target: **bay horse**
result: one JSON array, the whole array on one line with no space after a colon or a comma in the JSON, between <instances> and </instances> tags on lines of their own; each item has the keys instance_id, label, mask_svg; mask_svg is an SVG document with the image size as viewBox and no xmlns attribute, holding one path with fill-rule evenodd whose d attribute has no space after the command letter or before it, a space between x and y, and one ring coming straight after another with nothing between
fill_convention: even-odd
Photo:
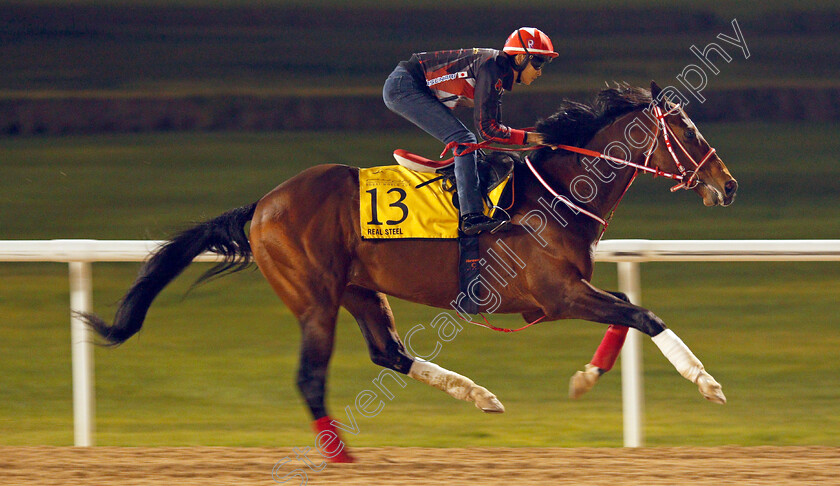
<instances>
[{"instance_id":1,"label":"bay horse","mask_svg":"<svg viewBox=\"0 0 840 486\"><path fill-rule=\"evenodd\" d=\"M338 309L345 307L358 323L374 363L440 389L487 412L504 412L504 406L491 392L466 377L411 355L399 336L386 295L439 308L450 308L458 293L458 243L454 240L371 240L360 237L358 168L341 165L321 165L309 168L276 187L257 202L234 210L182 232L154 252L120 303L112 326L91 313L83 316L89 326L110 344L120 344L139 331L154 297L200 254L208 250L226 257L199 280L237 271L254 261L279 297L297 318L302 335L297 385L311 412L322 453L335 463L352 461L325 406L327 367L332 354ZM502 244L514 261L507 261L505 285L495 285L495 303L481 302L484 312L520 313L527 322L578 319L604 323L616 329L634 328L650 336L680 374L697 385L705 398L720 403L726 402L720 386L683 342L653 312L630 303L624 294L600 290L591 284L594 249L610 214L640 169L682 180L681 187L698 192L706 206L731 204L738 187L737 182L679 105L671 103L654 82L650 91L622 84L599 92L592 106L566 101L555 115L537 123L547 145L526 159L532 173L520 165L514 170L514 202L509 209L512 225L508 232L480 235L482 257L490 262L493 243ZM612 361L623 340L608 335L606 361ZM625 158L612 156L618 147ZM598 375L612 365L600 365Z\"/></svg>"}]
</instances>

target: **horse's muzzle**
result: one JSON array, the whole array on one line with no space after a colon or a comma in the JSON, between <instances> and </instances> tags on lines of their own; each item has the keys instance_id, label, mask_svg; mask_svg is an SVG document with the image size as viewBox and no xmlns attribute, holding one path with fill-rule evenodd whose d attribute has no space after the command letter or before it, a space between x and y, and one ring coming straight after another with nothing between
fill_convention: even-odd
<instances>
[{"instance_id":1,"label":"horse's muzzle","mask_svg":"<svg viewBox=\"0 0 840 486\"><path fill-rule=\"evenodd\" d=\"M737 180L729 178L722 186L712 182L700 182L694 189L702 198L705 206L728 206L733 202L738 188Z\"/></svg>"},{"instance_id":2,"label":"horse's muzzle","mask_svg":"<svg viewBox=\"0 0 840 486\"><path fill-rule=\"evenodd\" d=\"M737 192L738 188L738 183L735 179L731 179L724 184L724 191L722 203L724 207L729 205L733 202Z\"/></svg>"}]
</instances>

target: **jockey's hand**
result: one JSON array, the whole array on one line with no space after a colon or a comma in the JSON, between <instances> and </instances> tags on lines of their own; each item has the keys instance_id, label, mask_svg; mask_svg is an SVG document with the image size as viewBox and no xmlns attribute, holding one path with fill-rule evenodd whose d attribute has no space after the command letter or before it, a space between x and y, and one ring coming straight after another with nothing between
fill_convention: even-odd
<instances>
[{"instance_id":1,"label":"jockey's hand","mask_svg":"<svg viewBox=\"0 0 840 486\"><path fill-rule=\"evenodd\" d=\"M526 140L529 145L542 145L544 141L542 133L534 132L527 132L527 136Z\"/></svg>"}]
</instances>

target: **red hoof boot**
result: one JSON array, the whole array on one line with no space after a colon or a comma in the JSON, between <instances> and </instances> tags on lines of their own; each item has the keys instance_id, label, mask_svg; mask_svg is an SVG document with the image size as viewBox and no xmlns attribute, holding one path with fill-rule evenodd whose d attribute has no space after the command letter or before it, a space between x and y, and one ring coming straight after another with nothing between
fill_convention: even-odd
<instances>
[{"instance_id":1,"label":"red hoof boot","mask_svg":"<svg viewBox=\"0 0 840 486\"><path fill-rule=\"evenodd\" d=\"M331 417L325 416L313 422L313 428L316 434L316 445L322 455L331 463L351 463L355 462L355 458L350 454L337 429L331 422Z\"/></svg>"}]
</instances>

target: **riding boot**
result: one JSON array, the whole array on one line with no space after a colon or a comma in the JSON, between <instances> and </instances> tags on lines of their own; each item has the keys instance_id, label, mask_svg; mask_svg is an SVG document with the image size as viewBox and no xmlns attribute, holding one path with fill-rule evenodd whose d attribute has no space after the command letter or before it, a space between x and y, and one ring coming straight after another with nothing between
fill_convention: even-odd
<instances>
[{"instance_id":1,"label":"riding boot","mask_svg":"<svg viewBox=\"0 0 840 486\"><path fill-rule=\"evenodd\" d=\"M499 229L508 222L494 219L484 215L480 180L478 174L475 152L455 157L455 172L460 214L461 214L460 228L465 235L470 236L477 234L483 231Z\"/></svg>"},{"instance_id":2,"label":"riding boot","mask_svg":"<svg viewBox=\"0 0 840 486\"><path fill-rule=\"evenodd\" d=\"M484 206L481 197L481 190L477 167L476 157L475 153L471 153L455 157L455 166L454 170L455 174L460 214L465 215L476 213L483 213Z\"/></svg>"}]
</instances>

